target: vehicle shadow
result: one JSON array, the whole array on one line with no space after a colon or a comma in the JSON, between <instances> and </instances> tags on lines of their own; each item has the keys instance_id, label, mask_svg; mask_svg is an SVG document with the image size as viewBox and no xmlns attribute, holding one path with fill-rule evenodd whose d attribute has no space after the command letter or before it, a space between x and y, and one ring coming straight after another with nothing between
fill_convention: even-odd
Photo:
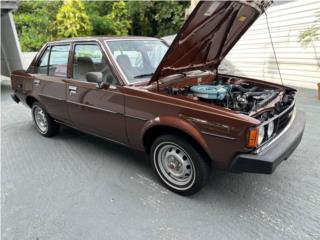
<instances>
[{"instance_id":1,"label":"vehicle shadow","mask_svg":"<svg viewBox=\"0 0 320 240\"><path fill-rule=\"evenodd\" d=\"M79 131L68 127L63 127L56 139L60 141L73 141L74 144L85 144L88 149L87 151L100 152L105 159L105 167L108 167L109 161L122 161L118 164L124 164L128 166L134 166L137 170L139 174L143 173L143 176L150 180L150 184L158 184L160 191L166 191L166 188L160 185L160 182L152 169L148 155L143 152L132 149L125 146L102 139ZM196 194L187 198L178 195L174 193L168 192L168 194L174 198L189 200L200 202L206 202L210 203L214 200L219 202L223 202L233 204L234 197L241 198L245 202L250 202L251 197L262 188L263 182L263 177L253 174L243 174L231 173L212 169L208 183L203 190ZM113 158L109 156L115 156Z\"/></svg>"},{"instance_id":2,"label":"vehicle shadow","mask_svg":"<svg viewBox=\"0 0 320 240\"><path fill-rule=\"evenodd\" d=\"M91 146L89 148L96 148L96 151L102 151L105 155L109 154L113 155L116 154L117 156L125 161L136 161L138 158L137 164L140 164L144 166L149 166L149 158L145 153L114 142L101 138L88 134L66 126L62 126L59 133L55 138L63 140L70 141L70 140L79 142L80 141L84 141Z\"/></svg>"}]
</instances>

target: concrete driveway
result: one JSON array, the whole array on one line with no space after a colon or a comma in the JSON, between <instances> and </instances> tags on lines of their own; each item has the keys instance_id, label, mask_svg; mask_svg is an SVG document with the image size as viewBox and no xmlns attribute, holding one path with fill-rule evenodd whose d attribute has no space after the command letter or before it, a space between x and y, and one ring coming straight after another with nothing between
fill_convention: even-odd
<instances>
[{"instance_id":1,"label":"concrete driveway","mask_svg":"<svg viewBox=\"0 0 320 240\"><path fill-rule=\"evenodd\" d=\"M91 239L247 239L320 239L320 102L316 98L316 91L300 89L297 107L307 113L307 125L302 143L290 158L281 164L273 175L235 174L217 171L212 172L209 184L199 193L191 197L183 197L170 192L160 185L150 167L147 157L143 154L64 127L57 137L49 139L40 136L34 129L29 109L22 105L14 103L9 97L10 87L3 82L1 90L2 120L1 132L2 136L1 148L2 172L2 239L39 239L63 239L70 240Z\"/></svg>"}]
</instances>

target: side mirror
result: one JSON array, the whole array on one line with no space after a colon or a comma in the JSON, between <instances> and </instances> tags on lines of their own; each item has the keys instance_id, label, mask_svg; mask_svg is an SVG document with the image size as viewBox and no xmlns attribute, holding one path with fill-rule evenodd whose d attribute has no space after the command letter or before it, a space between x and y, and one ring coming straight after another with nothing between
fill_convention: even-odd
<instances>
[{"instance_id":1,"label":"side mirror","mask_svg":"<svg viewBox=\"0 0 320 240\"><path fill-rule=\"evenodd\" d=\"M103 85L103 74L100 72L88 72L86 75L86 80L89 82L97 83L97 88L101 88Z\"/></svg>"}]
</instances>

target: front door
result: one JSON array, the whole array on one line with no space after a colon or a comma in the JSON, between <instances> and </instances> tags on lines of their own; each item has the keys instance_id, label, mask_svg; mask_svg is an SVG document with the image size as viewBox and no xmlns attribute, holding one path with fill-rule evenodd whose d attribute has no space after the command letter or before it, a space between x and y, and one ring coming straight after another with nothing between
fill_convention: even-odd
<instances>
[{"instance_id":1,"label":"front door","mask_svg":"<svg viewBox=\"0 0 320 240\"><path fill-rule=\"evenodd\" d=\"M66 103L66 97L67 85L65 81L67 77L67 72L68 58L70 46L68 43L64 45L58 45L48 46L44 51L38 63L36 73L33 74L33 93L40 99L40 103L44 106L49 115L56 119L67 123L69 122Z\"/></svg>"},{"instance_id":2,"label":"front door","mask_svg":"<svg viewBox=\"0 0 320 240\"><path fill-rule=\"evenodd\" d=\"M69 116L75 127L80 129L118 142L125 143L127 142L125 126L124 107L124 95L119 91L117 81L112 73L98 44L96 43L79 43L74 46L74 53L72 58L73 64L73 76L71 80L67 80L67 103ZM86 72L102 72L105 85L103 88L97 88L96 83L88 82L86 80Z\"/></svg>"}]
</instances>

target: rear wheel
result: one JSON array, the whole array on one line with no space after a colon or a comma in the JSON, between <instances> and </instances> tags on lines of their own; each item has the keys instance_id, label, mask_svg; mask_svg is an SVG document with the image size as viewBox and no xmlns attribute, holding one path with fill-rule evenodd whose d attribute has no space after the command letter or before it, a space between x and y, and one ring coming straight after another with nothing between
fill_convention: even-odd
<instances>
[{"instance_id":1,"label":"rear wheel","mask_svg":"<svg viewBox=\"0 0 320 240\"><path fill-rule=\"evenodd\" d=\"M178 136L170 135L162 135L155 140L151 148L151 157L152 165L164 185L170 190L183 195L190 195L199 191L206 183L209 175L210 167L205 158L193 145Z\"/></svg>"},{"instance_id":2,"label":"rear wheel","mask_svg":"<svg viewBox=\"0 0 320 240\"><path fill-rule=\"evenodd\" d=\"M54 136L58 133L59 129L59 123L55 122L46 112L44 108L37 102L34 102L32 106L32 114L35 125L37 129L40 134L46 137L50 137Z\"/></svg>"}]
</instances>

